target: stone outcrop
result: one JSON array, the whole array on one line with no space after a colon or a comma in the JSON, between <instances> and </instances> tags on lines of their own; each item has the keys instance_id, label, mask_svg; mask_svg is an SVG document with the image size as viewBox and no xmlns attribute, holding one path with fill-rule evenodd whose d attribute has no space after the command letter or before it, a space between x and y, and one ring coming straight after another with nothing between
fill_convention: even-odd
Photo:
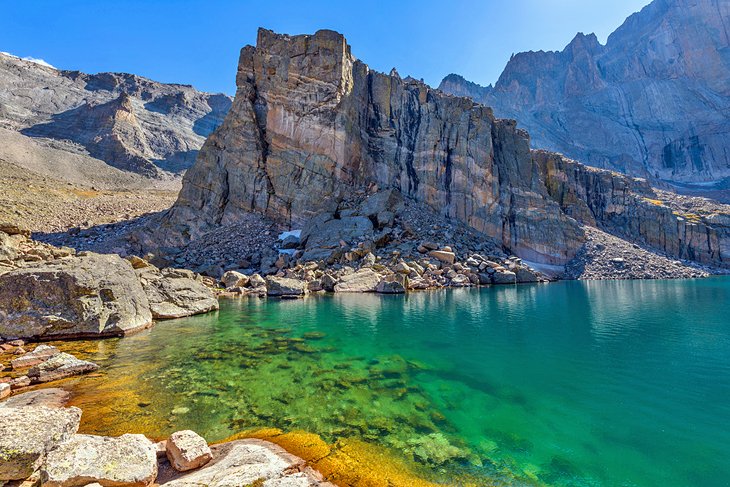
<instances>
[{"instance_id":1,"label":"stone outcrop","mask_svg":"<svg viewBox=\"0 0 730 487\"><path fill-rule=\"evenodd\" d=\"M177 318L217 310L219 306L214 292L204 284L203 279L192 271L169 268L160 270L143 259L134 256L124 259L114 254L77 253L71 248L59 248L29 239L19 231L9 235L0 231L0 253L12 254L11 258L0 260L0 339L24 338L45 339L120 336L152 326L152 319ZM17 363L34 358L30 355L19 359Z\"/></svg>"},{"instance_id":2,"label":"stone outcrop","mask_svg":"<svg viewBox=\"0 0 730 487\"><path fill-rule=\"evenodd\" d=\"M514 122L495 119L490 109L463 98L449 97L413 79L379 73L354 58L342 34L322 30L313 35L287 36L260 29L256 47L248 46L241 51L234 103L222 126L207 139L194 167L187 172L179 199L156 230L156 245L179 245L221 225L236 223L252 210L292 226L324 211L336 212L338 202L356 190L372 188L393 189L408 198L422 203L445 217L463 222L478 231L497 239L505 249L530 260L555 264L566 263L580 247L583 237L579 224L564 215L557 204L550 199L530 155L528 136ZM369 221L379 223L380 214ZM348 215L336 215L340 221Z\"/></svg>"},{"instance_id":3,"label":"stone outcrop","mask_svg":"<svg viewBox=\"0 0 730 487\"><path fill-rule=\"evenodd\" d=\"M44 338L120 336L152 325L148 299L131 265L119 256L87 253L78 257L35 263L0 276L0 337L21 337Z\"/></svg>"},{"instance_id":4,"label":"stone outcrop","mask_svg":"<svg viewBox=\"0 0 730 487\"><path fill-rule=\"evenodd\" d=\"M560 205L567 214L584 224L597 227L612 234L633 242L642 243L677 259L684 259L715 266L730 267L730 206L717 204L708 211L688 211L674 203L670 194L657 192L643 179L634 178L610 171L592 168L566 158L558 154L542 151L534 151L533 157L539 167L549 193Z\"/></svg>"},{"instance_id":5,"label":"stone outcrop","mask_svg":"<svg viewBox=\"0 0 730 487\"><path fill-rule=\"evenodd\" d=\"M78 434L62 443L49 453L41 471L42 484L47 487L74 487L96 482L106 486L123 487L146 487L156 479L158 470L156 451L154 443L142 435L134 434L126 434L119 437L107 437Z\"/></svg>"},{"instance_id":6,"label":"stone outcrop","mask_svg":"<svg viewBox=\"0 0 730 487\"><path fill-rule=\"evenodd\" d=\"M189 86L158 83L135 75L120 73L103 73L91 75L74 71L58 70L0 53L0 126L36 139L50 140L53 147L70 153L79 154L79 144L93 157L117 168L153 178L162 178L181 173L192 165L206 137L221 123L232 102L227 95L202 93ZM16 138L7 138L6 143L16 143Z\"/></svg>"},{"instance_id":7,"label":"stone outcrop","mask_svg":"<svg viewBox=\"0 0 730 487\"><path fill-rule=\"evenodd\" d=\"M14 371L23 368L28 368L34 366L43 362L60 353L60 352L55 346L42 345L38 345L33 351L20 356L11 360L11 364Z\"/></svg>"},{"instance_id":8,"label":"stone outcrop","mask_svg":"<svg viewBox=\"0 0 730 487\"><path fill-rule=\"evenodd\" d=\"M724 0L654 0L651 4L629 18L601 45L595 35L580 34L561 52L526 52L513 55L495 86L482 87L451 74L440 85L441 91L471 98L494 108L496 115L517 119L531 134L534 147L561 152L584 163L641 177L687 183L720 181L730 176L730 60L727 53L730 48L730 4Z\"/></svg>"},{"instance_id":9,"label":"stone outcrop","mask_svg":"<svg viewBox=\"0 0 730 487\"><path fill-rule=\"evenodd\" d=\"M60 409L36 406L26 407L6 407L0 408L0 482L12 480L22 480L31 476L44 462L49 451L75 434L79 426L81 414L81 410L75 407Z\"/></svg>"}]
</instances>

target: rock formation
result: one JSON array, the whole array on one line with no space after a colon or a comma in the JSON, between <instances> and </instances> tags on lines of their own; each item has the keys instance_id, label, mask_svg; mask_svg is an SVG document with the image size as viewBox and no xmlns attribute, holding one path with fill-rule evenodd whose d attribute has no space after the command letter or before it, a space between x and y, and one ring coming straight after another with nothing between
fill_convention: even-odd
<instances>
[{"instance_id":1,"label":"rock formation","mask_svg":"<svg viewBox=\"0 0 730 487\"><path fill-rule=\"evenodd\" d=\"M456 75L448 75L439 86L442 91L471 98L494 108L496 115L517 119L531 134L534 147L557 151L589 165L616 170L636 176L686 183L708 183L730 178L730 19L730 4L725 0L655 0L640 12L633 15L601 45L595 35L579 35L561 52L527 52L514 55L494 87L481 87Z\"/></svg>"},{"instance_id":2,"label":"rock formation","mask_svg":"<svg viewBox=\"0 0 730 487\"><path fill-rule=\"evenodd\" d=\"M58 70L0 53L0 128L41 140L51 147L74 154L87 154L116 168L154 178L164 178L180 174L193 164L199 149L208 135L221 123L231 104L228 95L202 93L189 86L158 83L135 75L120 73L104 73L90 75L76 71ZM6 131L0 131L0 143L17 145L31 142ZM23 166L23 160L11 161Z\"/></svg>"},{"instance_id":3,"label":"rock formation","mask_svg":"<svg viewBox=\"0 0 730 487\"><path fill-rule=\"evenodd\" d=\"M202 283L200 277L191 271L168 268L160 270L139 257L131 256L126 260L117 255L86 252L76 253L72 248L59 248L29 239L25 231L14 226L0 225L0 338L60 339L65 338L121 336L152 326L152 319L169 319L203 313L218 309L218 301L212 290Z\"/></svg>"},{"instance_id":4,"label":"rock formation","mask_svg":"<svg viewBox=\"0 0 730 487\"><path fill-rule=\"evenodd\" d=\"M323 210L336 211L338 202L358 189L392 188L440 213L443 217L462 221L481 232L496 238L507 250L530 260L555 264L565 263L575 254L583 239L578 223L564 215L547 193L530 153L528 136L511 121L495 119L490 109L463 98L447 96L417 81L371 71L366 64L354 59L342 34L324 30L311 35L287 36L260 29L256 47L247 46L241 51L234 104L222 126L208 138L194 167L186 174L178 201L165 218L158 234L158 244L181 244L221 224L236 223L249 211L259 212L292 226Z\"/></svg>"}]
</instances>

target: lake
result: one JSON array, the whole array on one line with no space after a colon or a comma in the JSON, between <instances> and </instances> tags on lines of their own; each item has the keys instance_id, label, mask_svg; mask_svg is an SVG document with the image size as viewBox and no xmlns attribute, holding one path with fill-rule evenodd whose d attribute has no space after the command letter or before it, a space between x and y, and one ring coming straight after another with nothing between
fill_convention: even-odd
<instances>
[{"instance_id":1,"label":"lake","mask_svg":"<svg viewBox=\"0 0 730 487\"><path fill-rule=\"evenodd\" d=\"M102 375L67 380L75 404L83 408L82 432L104 434L140 432L159 439L178 429L194 429L212 443L240 432L267 428L314 433L330 445L350 439L357 445L368 445L426 480L454 484L597 486L722 486L730 483L730 278L710 278L705 280L569 282L414 293L403 296L329 295L296 300L224 300L218 313L158 323L153 329L122 339L59 344L62 348L102 364Z\"/></svg>"}]
</instances>

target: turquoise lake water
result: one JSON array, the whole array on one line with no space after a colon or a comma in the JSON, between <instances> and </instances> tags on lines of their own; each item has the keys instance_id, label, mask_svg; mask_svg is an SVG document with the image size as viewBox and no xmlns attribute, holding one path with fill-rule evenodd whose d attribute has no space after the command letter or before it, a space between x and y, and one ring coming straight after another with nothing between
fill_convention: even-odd
<instances>
[{"instance_id":1,"label":"turquoise lake water","mask_svg":"<svg viewBox=\"0 0 730 487\"><path fill-rule=\"evenodd\" d=\"M463 472L509 484L579 486L730 486L730 278L712 278L703 280L575 282L415 293L404 296L332 295L289 301L249 299L224 301L219 313L160 323L150 331L114 342L96 342L88 356L102 364L114 389L106 398L92 393L93 379L81 379L75 387L81 406L103 408L108 401L107 424L97 420L92 428L101 433L113 432L121 424L115 413L160 436L181 427L195 429L212 442L247 428L274 426L288 431L300 429L319 434L328 441L350 436L376 443L434 472L434 480L445 482ZM115 396L120 390L136 398L131 406Z\"/></svg>"}]
</instances>

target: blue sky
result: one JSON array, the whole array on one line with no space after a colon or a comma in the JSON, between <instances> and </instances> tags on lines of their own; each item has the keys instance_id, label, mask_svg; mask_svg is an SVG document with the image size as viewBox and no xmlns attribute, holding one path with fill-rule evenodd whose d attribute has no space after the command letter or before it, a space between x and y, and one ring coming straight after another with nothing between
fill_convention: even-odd
<instances>
[{"instance_id":1,"label":"blue sky","mask_svg":"<svg viewBox=\"0 0 730 487\"><path fill-rule=\"evenodd\" d=\"M529 50L560 50L579 32L595 32L602 42L630 14L641 9L650 0L512 0L452 1L420 0L355 2L315 0L283 1L179 0L3 0L0 21L0 51L43 59L60 69L75 69L91 73L107 71L131 72L161 81L191 84L202 90L233 93L237 59L241 46L254 43L258 26L286 33L312 33L321 28L333 29L345 34L356 56L377 70L387 71L395 66L402 76L411 75L435 86L447 74L455 72L481 84L494 83L512 53Z\"/></svg>"}]
</instances>

